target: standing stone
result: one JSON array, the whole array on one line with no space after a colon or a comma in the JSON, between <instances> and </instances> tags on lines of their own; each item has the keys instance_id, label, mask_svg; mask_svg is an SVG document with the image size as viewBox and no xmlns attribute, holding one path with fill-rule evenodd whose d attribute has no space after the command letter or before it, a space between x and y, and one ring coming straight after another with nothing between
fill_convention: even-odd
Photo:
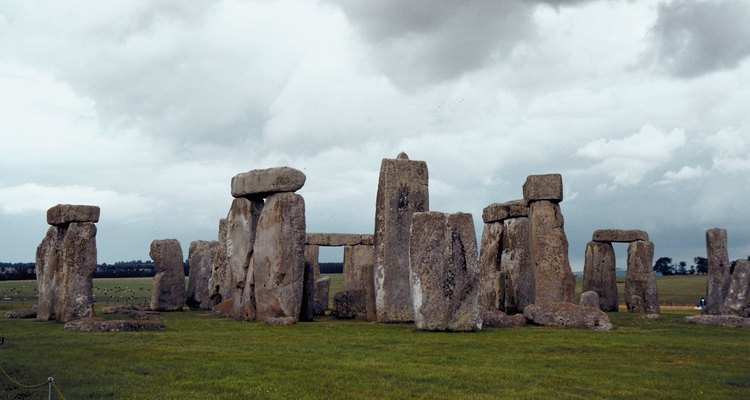
<instances>
[{"instance_id":1,"label":"standing stone","mask_svg":"<svg viewBox=\"0 0 750 400\"><path fill-rule=\"evenodd\" d=\"M597 293L599 304L596 306L603 311L618 311L618 298L616 278L616 261L614 249L610 242L606 242L590 241L586 246L584 266L584 270L582 290L585 292L592 291Z\"/></svg>"},{"instance_id":2,"label":"standing stone","mask_svg":"<svg viewBox=\"0 0 750 400\"><path fill-rule=\"evenodd\" d=\"M231 282L228 252L227 247L228 221L226 218L222 218L219 223L219 228L218 241L214 255L211 275L208 282L209 288L209 295L214 306L222 302L231 298L233 292Z\"/></svg>"},{"instance_id":3,"label":"standing stone","mask_svg":"<svg viewBox=\"0 0 750 400\"><path fill-rule=\"evenodd\" d=\"M310 264L314 273L314 277L316 282L320 279L319 250L320 246L316 245L305 245L305 262Z\"/></svg>"},{"instance_id":4,"label":"standing stone","mask_svg":"<svg viewBox=\"0 0 750 400\"><path fill-rule=\"evenodd\" d=\"M252 285L252 271L250 271L250 259L253 253L257 225L263 206L262 200L254 201L244 198L235 198L232 203L227 219L227 251L229 263L229 285L231 289L231 297L234 301L234 315L236 319L253 320L255 315ZM251 286L249 290L245 290L245 286ZM243 294L247 295L244 299Z\"/></svg>"},{"instance_id":5,"label":"standing stone","mask_svg":"<svg viewBox=\"0 0 750 400\"><path fill-rule=\"evenodd\" d=\"M414 309L409 284L409 243L411 220L414 213L429 210L428 171L425 161L412 161L402 152L394 159L382 159L376 201L375 230L373 240L375 248L375 283L377 320L381 322L405 322L414 320Z\"/></svg>"},{"instance_id":6,"label":"standing stone","mask_svg":"<svg viewBox=\"0 0 750 400\"><path fill-rule=\"evenodd\" d=\"M627 307L629 312L638 312L648 314L660 314L660 307L658 301L658 291L656 283L656 276L652 267L653 263L654 247L653 243L649 241L635 241L630 244L628 248L627 267L627 273L625 285L625 298Z\"/></svg>"},{"instance_id":7,"label":"standing stone","mask_svg":"<svg viewBox=\"0 0 750 400\"><path fill-rule=\"evenodd\" d=\"M269 196L258 221L251 267L249 272L253 274L253 283L245 287L246 296L253 289L257 321L275 317L299 317L302 302L305 262L304 258L306 229L304 199L299 195L292 193L279 193Z\"/></svg>"},{"instance_id":8,"label":"standing stone","mask_svg":"<svg viewBox=\"0 0 750 400\"><path fill-rule=\"evenodd\" d=\"M200 309L207 310L213 308L213 303L209 296L209 281L212 271L213 262L219 241L194 241L190 243L188 260L189 268L189 279L188 283L186 304L192 309Z\"/></svg>"},{"instance_id":9,"label":"standing stone","mask_svg":"<svg viewBox=\"0 0 750 400\"><path fill-rule=\"evenodd\" d=\"M522 312L526 306L535 302L535 278L530 251L529 238L530 233L529 218L521 217L508 219L503 222L504 226L502 242L502 251L500 268L503 279L500 288L502 304L500 308L509 314Z\"/></svg>"},{"instance_id":10,"label":"standing stone","mask_svg":"<svg viewBox=\"0 0 750 400\"><path fill-rule=\"evenodd\" d=\"M62 275L62 261L60 255L64 234L64 229L53 226L49 228L45 237L37 248L36 257L36 271L38 298L37 319L46 321L55 319L55 313L58 284Z\"/></svg>"},{"instance_id":11,"label":"standing stone","mask_svg":"<svg viewBox=\"0 0 750 400\"><path fill-rule=\"evenodd\" d=\"M153 284L150 308L155 311L174 311L181 310L186 301L185 288L185 276L183 262L183 254L179 243L176 239L152 240L149 254L155 265L156 273L153 279Z\"/></svg>"},{"instance_id":12,"label":"standing stone","mask_svg":"<svg viewBox=\"0 0 750 400\"><path fill-rule=\"evenodd\" d=\"M535 304L543 304L559 302L573 302L575 294L575 280L568 258L568 243L564 229L564 220L559 205L548 200L531 201L530 208L530 244L532 263L534 267L535 289ZM550 194L551 192L538 189L533 189L532 193ZM524 194L527 190L528 181L524 187Z\"/></svg>"},{"instance_id":13,"label":"standing stone","mask_svg":"<svg viewBox=\"0 0 750 400\"><path fill-rule=\"evenodd\" d=\"M410 269L414 311L414 320L418 329L444 331L471 331L482 330L482 311L479 301L479 271L475 232L472 216L464 213L450 214L435 212L420 212L413 215L410 242Z\"/></svg>"},{"instance_id":14,"label":"standing stone","mask_svg":"<svg viewBox=\"0 0 750 400\"><path fill-rule=\"evenodd\" d=\"M314 315L318 316L325 315L325 312L328 308L330 285L330 277L319 278L315 283L315 302Z\"/></svg>"},{"instance_id":15,"label":"standing stone","mask_svg":"<svg viewBox=\"0 0 750 400\"><path fill-rule=\"evenodd\" d=\"M502 244L503 222L492 222L484 224L481 242L479 263L480 273L480 302L483 312L487 312L491 313L499 309L500 305L500 267L502 250L501 246Z\"/></svg>"},{"instance_id":16,"label":"standing stone","mask_svg":"<svg viewBox=\"0 0 750 400\"><path fill-rule=\"evenodd\" d=\"M300 316L299 319L302 321L311 321L315 315L316 283L320 277L319 262L319 245L305 245L305 249L304 253L305 263L303 287L303 293Z\"/></svg>"},{"instance_id":17,"label":"standing stone","mask_svg":"<svg viewBox=\"0 0 750 400\"><path fill-rule=\"evenodd\" d=\"M750 296L750 262L746 259L741 259L736 261L735 267L730 279L731 281L723 306L723 314L738 315L748 317L747 312Z\"/></svg>"},{"instance_id":18,"label":"standing stone","mask_svg":"<svg viewBox=\"0 0 750 400\"><path fill-rule=\"evenodd\" d=\"M707 262L708 266L707 276L706 305L704 313L711 315L717 315L722 313L722 308L728 291L731 278L729 268L729 259L727 247L727 230L719 228L714 228L706 231Z\"/></svg>"},{"instance_id":19,"label":"standing stone","mask_svg":"<svg viewBox=\"0 0 750 400\"><path fill-rule=\"evenodd\" d=\"M66 322L76 319L88 318L94 316L93 301L93 285L92 280L97 258L96 237L97 227L91 222L71 222L65 232L61 250L62 272L62 287L58 286L57 295L61 295L56 302L56 319L61 322Z\"/></svg>"},{"instance_id":20,"label":"standing stone","mask_svg":"<svg viewBox=\"0 0 750 400\"><path fill-rule=\"evenodd\" d=\"M375 291L374 282L374 248L370 245L357 245L353 246L344 246L344 253L343 271L344 279L344 290L362 290L364 303L361 308L364 310L364 315L357 317L361 320L376 321Z\"/></svg>"}]
</instances>

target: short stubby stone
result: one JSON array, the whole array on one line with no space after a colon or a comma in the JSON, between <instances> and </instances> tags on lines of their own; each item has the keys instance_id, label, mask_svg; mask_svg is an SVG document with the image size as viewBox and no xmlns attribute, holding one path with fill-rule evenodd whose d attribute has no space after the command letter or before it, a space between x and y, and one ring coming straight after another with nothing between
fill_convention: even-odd
<instances>
[{"instance_id":1,"label":"short stubby stone","mask_svg":"<svg viewBox=\"0 0 750 400\"><path fill-rule=\"evenodd\" d=\"M582 306L599 308L599 296L597 292L593 291L586 291L581 294L581 296L579 304Z\"/></svg>"},{"instance_id":2,"label":"short stubby stone","mask_svg":"<svg viewBox=\"0 0 750 400\"><path fill-rule=\"evenodd\" d=\"M562 176L559 174L547 174L543 175L532 175L528 176L523 186L523 192L524 200L529 201L547 200L554 202L561 202L563 199L563 193Z\"/></svg>"},{"instance_id":3,"label":"short stubby stone","mask_svg":"<svg viewBox=\"0 0 750 400\"><path fill-rule=\"evenodd\" d=\"M684 322L701 325L727 327L742 328L750 328L750 318L733 315L697 315L695 316L689 316L684 318Z\"/></svg>"},{"instance_id":4,"label":"short stubby stone","mask_svg":"<svg viewBox=\"0 0 750 400\"><path fill-rule=\"evenodd\" d=\"M352 289L350 290L344 290L335 294L333 300L333 308L331 315L339 319L353 319L366 320L367 311L365 307L366 301L366 294L364 290L360 289Z\"/></svg>"},{"instance_id":5,"label":"short stubby stone","mask_svg":"<svg viewBox=\"0 0 750 400\"><path fill-rule=\"evenodd\" d=\"M629 230L607 229L593 231L592 239L593 241L602 242L614 242L629 243L638 240L649 241L649 237L648 233L642 230Z\"/></svg>"},{"instance_id":6,"label":"short stubby stone","mask_svg":"<svg viewBox=\"0 0 750 400\"><path fill-rule=\"evenodd\" d=\"M494 203L484 208L482 214L483 222L487 223L501 221L511 218L528 217L529 213L528 205L526 200L520 199L522 200L515 200L503 203Z\"/></svg>"},{"instance_id":7,"label":"short stubby stone","mask_svg":"<svg viewBox=\"0 0 750 400\"><path fill-rule=\"evenodd\" d=\"M189 280L186 295L186 304L192 309L198 309L209 310L214 306L209 296L209 282L212 272L213 262L219 241L194 241L190 243L188 259L189 269Z\"/></svg>"},{"instance_id":8,"label":"short stubby stone","mask_svg":"<svg viewBox=\"0 0 750 400\"><path fill-rule=\"evenodd\" d=\"M503 328L511 328L525 326L527 323L525 316L522 314L509 315L501 311L496 310L492 311L483 311L483 321L482 325L483 329L488 327Z\"/></svg>"},{"instance_id":9,"label":"short stubby stone","mask_svg":"<svg viewBox=\"0 0 750 400\"><path fill-rule=\"evenodd\" d=\"M631 243L628 248L627 267L627 272L624 291L626 305L629 312L638 312L648 314L656 314L660 313L660 307L658 301L658 290L656 282L656 276L652 266L653 264L654 246L652 242L648 241L636 241Z\"/></svg>"},{"instance_id":10,"label":"short stubby stone","mask_svg":"<svg viewBox=\"0 0 750 400\"><path fill-rule=\"evenodd\" d=\"M328 308L329 299L330 283L331 285L330 277L324 277L316 280L315 285L315 296L314 315L318 316L325 315L325 313Z\"/></svg>"},{"instance_id":11,"label":"short stubby stone","mask_svg":"<svg viewBox=\"0 0 750 400\"><path fill-rule=\"evenodd\" d=\"M720 228L713 228L706 231L707 267L707 286L705 299L706 301L705 314L714 315L722 314L724 302L728 293L731 280L729 258L727 246L727 230Z\"/></svg>"},{"instance_id":12,"label":"short stubby stone","mask_svg":"<svg viewBox=\"0 0 750 400\"><path fill-rule=\"evenodd\" d=\"M177 311L182 309L186 299L185 282L185 276L183 262L183 255L181 247L179 243L176 239L164 239L162 240L154 240L151 244L150 252L149 254L155 265L156 273L153 279L153 283L150 308L156 311Z\"/></svg>"},{"instance_id":13,"label":"short stubby stone","mask_svg":"<svg viewBox=\"0 0 750 400\"><path fill-rule=\"evenodd\" d=\"M235 175L232 179L231 189L231 193L233 197L265 198L275 193L294 192L302 188L306 180L306 176L302 171L288 167L278 167L274 168L253 170Z\"/></svg>"},{"instance_id":14,"label":"short stubby stone","mask_svg":"<svg viewBox=\"0 0 750 400\"><path fill-rule=\"evenodd\" d=\"M537 325L550 326L569 328L587 328L599 331L609 331L613 327L607 315L596 307L588 307L565 302L540 305L529 305L524 310L524 315L529 322Z\"/></svg>"},{"instance_id":15,"label":"short stubby stone","mask_svg":"<svg viewBox=\"0 0 750 400\"><path fill-rule=\"evenodd\" d=\"M59 204L47 210L47 221L49 225L62 225L74 222L98 222L100 215L100 210L99 206L83 205Z\"/></svg>"},{"instance_id":16,"label":"short stubby stone","mask_svg":"<svg viewBox=\"0 0 750 400\"><path fill-rule=\"evenodd\" d=\"M568 256L568 243L564 228L564 220L559 204L545 200L531 202L529 219L530 227L530 244L532 263L534 270L535 296L534 304L542 304L558 302L573 302L575 294L575 278L572 272Z\"/></svg>"},{"instance_id":17,"label":"short stubby stone","mask_svg":"<svg viewBox=\"0 0 750 400\"><path fill-rule=\"evenodd\" d=\"M740 315L746 316L750 307L750 262L746 259L741 259L736 261L733 273L731 275L731 282L723 306L723 314Z\"/></svg>"},{"instance_id":18,"label":"short stubby stone","mask_svg":"<svg viewBox=\"0 0 750 400\"><path fill-rule=\"evenodd\" d=\"M616 261L614 249L610 242L603 242L591 241L586 245L584 264L584 271L582 287L582 291L593 291L598 294L599 308L604 311L618 311L618 295L616 279Z\"/></svg>"},{"instance_id":19,"label":"short stubby stone","mask_svg":"<svg viewBox=\"0 0 750 400\"><path fill-rule=\"evenodd\" d=\"M482 308L479 301L479 269L475 230L471 214L464 213L448 214L437 212L420 212L413 215L410 242L410 267L414 314L414 319L417 329L439 331L477 331L482 329Z\"/></svg>"},{"instance_id":20,"label":"short stubby stone","mask_svg":"<svg viewBox=\"0 0 750 400\"><path fill-rule=\"evenodd\" d=\"M331 233L308 233L306 237L306 244L309 245L329 246L333 247L358 245L363 243L363 235L359 234Z\"/></svg>"}]
</instances>

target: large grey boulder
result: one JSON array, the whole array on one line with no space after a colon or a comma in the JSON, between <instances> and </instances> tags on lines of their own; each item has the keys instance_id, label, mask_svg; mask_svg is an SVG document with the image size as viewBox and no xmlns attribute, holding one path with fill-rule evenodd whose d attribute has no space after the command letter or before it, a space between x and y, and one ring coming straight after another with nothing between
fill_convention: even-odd
<instances>
[{"instance_id":1,"label":"large grey boulder","mask_svg":"<svg viewBox=\"0 0 750 400\"><path fill-rule=\"evenodd\" d=\"M735 315L697 315L695 316L689 316L684 318L685 322L694 324L712 326L743 328L750 328L750 318L747 318Z\"/></svg>"},{"instance_id":2,"label":"large grey boulder","mask_svg":"<svg viewBox=\"0 0 750 400\"><path fill-rule=\"evenodd\" d=\"M647 232L640 230L630 230L608 229L598 230L594 231L592 238L593 241L602 242L616 242L629 243L637 240L648 241L649 237Z\"/></svg>"},{"instance_id":3,"label":"large grey boulder","mask_svg":"<svg viewBox=\"0 0 750 400\"><path fill-rule=\"evenodd\" d=\"M427 164L423 161L412 161L402 152L396 159L383 159L381 164L376 201L375 226L373 241L375 248L375 283L377 320L381 322L405 322L414 320L414 311L409 282L409 239L412 214L429 210L428 176Z\"/></svg>"},{"instance_id":4,"label":"large grey boulder","mask_svg":"<svg viewBox=\"0 0 750 400\"><path fill-rule=\"evenodd\" d=\"M523 314L508 315L503 312L498 310L492 311L483 311L483 319L482 328L494 327L497 328L509 328L525 326L527 323L526 319Z\"/></svg>"},{"instance_id":5,"label":"large grey boulder","mask_svg":"<svg viewBox=\"0 0 750 400\"><path fill-rule=\"evenodd\" d=\"M746 259L741 259L736 261L733 273L731 275L731 282L723 306L723 314L728 314L746 316L749 308L750 292L750 262Z\"/></svg>"},{"instance_id":6,"label":"large grey boulder","mask_svg":"<svg viewBox=\"0 0 750 400\"><path fill-rule=\"evenodd\" d=\"M616 278L616 260L613 245L609 242L603 242L591 241L586 245L582 289L584 292L589 291L593 291L597 293L599 303L597 307L604 311L618 311L618 296Z\"/></svg>"},{"instance_id":7,"label":"large grey boulder","mask_svg":"<svg viewBox=\"0 0 750 400\"><path fill-rule=\"evenodd\" d=\"M366 320L367 310L365 309L366 299L365 300L366 294L363 289L345 289L335 294L333 300L333 308L331 315L339 319L349 319Z\"/></svg>"},{"instance_id":8,"label":"large grey boulder","mask_svg":"<svg viewBox=\"0 0 750 400\"><path fill-rule=\"evenodd\" d=\"M599 331L607 331L611 330L613 326L608 317L604 312L595 307L588 307L565 302L559 303L552 303L540 305L530 305L525 308L523 314L529 322L537 325L561 327L566 328L587 328Z\"/></svg>"},{"instance_id":9,"label":"large grey boulder","mask_svg":"<svg viewBox=\"0 0 750 400\"><path fill-rule=\"evenodd\" d=\"M303 172L293 168L287 167L276 167L274 168L253 170L243 173L238 174L232 178L231 187L231 193L235 198L243 197L258 199L264 198L276 193L290 192L294 192L300 189L304 184L306 180L306 176Z\"/></svg>"},{"instance_id":10,"label":"large grey boulder","mask_svg":"<svg viewBox=\"0 0 750 400\"><path fill-rule=\"evenodd\" d=\"M58 225L64 225L73 222L98 222L100 215L100 209L98 206L82 205L59 204L47 210L47 221L49 225L57 226Z\"/></svg>"},{"instance_id":11,"label":"large grey boulder","mask_svg":"<svg viewBox=\"0 0 750 400\"><path fill-rule=\"evenodd\" d=\"M503 224L502 251L500 265L500 309L509 314L520 313L526 306L535 302L535 276L530 247L530 227L529 218L523 217L504 219Z\"/></svg>"},{"instance_id":12,"label":"large grey boulder","mask_svg":"<svg viewBox=\"0 0 750 400\"><path fill-rule=\"evenodd\" d=\"M628 246L627 271L624 293L627 308L629 312L638 312L648 314L660 314L660 307L658 301L658 289L656 283L656 277L652 267L653 263L654 247L653 243L649 241L635 241Z\"/></svg>"},{"instance_id":13,"label":"large grey boulder","mask_svg":"<svg viewBox=\"0 0 750 400\"><path fill-rule=\"evenodd\" d=\"M592 307L601 309L599 302L599 296L597 292L593 291L586 291L581 294L580 302L579 303L581 306Z\"/></svg>"},{"instance_id":14,"label":"large grey boulder","mask_svg":"<svg viewBox=\"0 0 750 400\"><path fill-rule=\"evenodd\" d=\"M719 228L713 228L706 231L707 265L708 269L707 274L706 306L704 310L704 314L714 315L721 314L725 299L729 289L729 285L731 280L729 268L730 268L727 246L727 230Z\"/></svg>"},{"instance_id":15,"label":"large grey boulder","mask_svg":"<svg viewBox=\"0 0 750 400\"><path fill-rule=\"evenodd\" d=\"M149 254L154 262L156 271L153 281L150 309L156 311L175 311L182 310L186 300L185 281L185 276L183 262L183 253L179 242L175 239L152 240Z\"/></svg>"},{"instance_id":16,"label":"large grey boulder","mask_svg":"<svg viewBox=\"0 0 750 400\"><path fill-rule=\"evenodd\" d=\"M570 266L568 255L568 243L564 228L564 220L559 205L552 201L547 200L531 201L530 208L530 242L531 256L534 269L535 293L535 304L543 304L559 302L573 302L575 293L575 279ZM538 197L554 197L541 195L547 192L540 188L534 189ZM550 190L555 193L558 189ZM546 182L547 178L541 181Z\"/></svg>"},{"instance_id":17,"label":"large grey boulder","mask_svg":"<svg viewBox=\"0 0 750 400\"><path fill-rule=\"evenodd\" d=\"M436 212L420 212L413 215L410 242L410 269L415 322L417 329L440 331L475 331L482 329L482 311L479 301L479 271L475 232L472 216L464 213L448 214Z\"/></svg>"},{"instance_id":18,"label":"large grey boulder","mask_svg":"<svg viewBox=\"0 0 750 400\"><path fill-rule=\"evenodd\" d=\"M214 258L219 242L217 241L194 241L190 243L188 259L189 269L189 277L186 295L186 304L192 309L198 309L207 310L212 308L214 304L209 296L209 280L211 276Z\"/></svg>"},{"instance_id":19,"label":"large grey boulder","mask_svg":"<svg viewBox=\"0 0 750 400\"><path fill-rule=\"evenodd\" d=\"M216 247L212 264L212 271L208 283L210 300L214 306L226 300L231 298L233 294L233 290L227 245L228 227L228 219L222 218L219 223L218 241Z\"/></svg>"},{"instance_id":20,"label":"large grey boulder","mask_svg":"<svg viewBox=\"0 0 750 400\"><path fill-rule=\"evenodd\" d=\"M500 277L499 279L502 248L502 242L503 222L491 222L484 225L481 241L479 263L480 283L480 301L483 311L487 312L499 310L500 304L499 291Z\"/></svg>"}]
</instances>

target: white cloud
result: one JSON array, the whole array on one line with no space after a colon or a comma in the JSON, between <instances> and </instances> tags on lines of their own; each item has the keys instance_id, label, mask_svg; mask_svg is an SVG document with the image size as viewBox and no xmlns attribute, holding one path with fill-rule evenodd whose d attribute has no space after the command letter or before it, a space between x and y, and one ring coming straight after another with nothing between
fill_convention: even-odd
<instances>
[{"instance_id":1,"label":"white cloud","mask_svg":"<svg viewBox=\"0 0 750 400\"><path fill-rule=\"evenodd\" d=\"M664 180L658 183L671 183L680 181L693 180L698 179L704 176L704 171L701 165L694 167L686 166L682 167L679 171L668 171L663 174Z\"/></svg>"}]
</instances>

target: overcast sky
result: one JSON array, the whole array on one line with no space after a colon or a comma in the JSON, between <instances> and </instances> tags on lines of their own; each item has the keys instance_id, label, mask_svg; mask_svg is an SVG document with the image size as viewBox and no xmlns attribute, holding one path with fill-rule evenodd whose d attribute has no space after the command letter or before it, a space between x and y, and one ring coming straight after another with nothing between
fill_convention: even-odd
<instances>
[{"instance_id":1,"label":"overcast sky","mask_svg":"<svg viewBox=\"0 0 750 400\"><path fill-rule=\"evenodd\" d=\"M147 258L152 239L178 238L186 251L190 241L216 239L219 219L227 215L232 175L253 169L287 165L304 171L308 180L299 193L305 197L308 232L372 233L379 163L404 151L413 159L427 161L430 177L430 207L436 211L472 213L479 233L482 227L481 212L487 204L520 198L527 174L562 173L566 195L562 205L573 270L582 270L584 248L596 228L646 229L655 243L656 255L691 262L694 256L705 256L705 229L726 227L732 260L750 255L750 1L506 0L356 1L48 1L6 0L0 3L0 261L30 262L47 229L45 210L58 203L91 204L102 207L97 237L99 263ZM618 267L624 267L625 246L617 246ZM322 253L323 261L336 261L341 252Z\"/></svg>"}]
</instances>

